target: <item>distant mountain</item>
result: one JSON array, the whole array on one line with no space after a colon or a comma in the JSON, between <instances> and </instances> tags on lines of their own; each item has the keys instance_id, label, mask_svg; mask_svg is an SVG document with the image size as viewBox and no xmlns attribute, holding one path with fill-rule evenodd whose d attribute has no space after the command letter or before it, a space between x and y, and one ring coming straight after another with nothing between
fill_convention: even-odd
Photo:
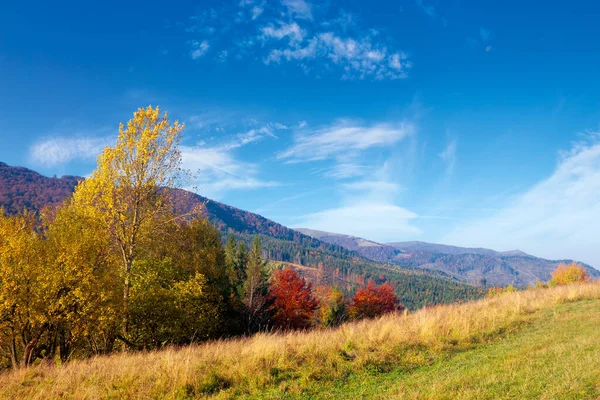
<instances>
[{"instance_id":1,"label":"distant mountain","mask_svg":"<svg viewBox=\"0 0 600 400\"><path fill-rule=\"evenodd\" d=\"M303 228L299 228L295 230L304 234L325 242L338 245L350 250L355 251L364 257L379 262L389 262L403 252L393 246L378 243L368 240L348 235L334 234L327 232Z\"/></svg>"},{"instance_id":2,"label":"distant mountain","mask_svg":"<svg viewBox=\"0 0 600 400\"><path fill-rule=\"evenodd\" d=\"M283 262L294 266L298 271L316 284L341 284L350 292L370 278L380 282L388 280L396 283L397 291L405 305L412 310L428 304L446 303L454 301L471 299L482 295L481 291L452 278L440 270L415 268L410 266L402 267L397 264L377 262L377 258L368 258L353 250L341 245L327 242L288 228L282 225L256 214L221 203L184 190L175 190L174 196L176 212L184 213L203 203L205 216L216 226L225 241L230 234L250 244L253 235L259 235L266 255L270 260ZM17 213L25 207L33 211L39 210L46 205L57 205L72 193L77 183L84 178L78 177L49 178L22 167L12 167L0 162L0 207L4 207L9 214ZM399 252L388 246L383 251Z\"/></svg>"},{"instance_id":3,"label":"distant mountain","mask_svg":"<svg viewBox=\"0 0 600 400\"><path fill-rule=\"evenodd\" d=\"M396 242L388 243L386 244L404 252L426 251L435 253L450 254L454 255L465 254L494 255L499 254L496 251L483 248L466 248L454 246L415 241L409 241L407 242Z\"/></svg>"},{"instance_id":4,"label":"distant mountain","mask_svg":"<svg viewBox=\"0 0 600 400\"><path fill-rule=\"evenodd\" d=\"M440 271L463 281L477 285L523 285L534 284L536 280L546 281L551 278L551 273L559 263L569 263L574 260L549 260L533 256L519 250L500 252L483 248L468 248L415 241L408 242L378 243L361 238L345 235L307 229L297 229L298 231L330 243L339 245L354 250L365 257L380 262L396 264L406 268L412 267ZM600 272L586 264L581 263L593 277L600 277ZM364 243L370 244L365 247Z\"/></svg>"}]
</instances>

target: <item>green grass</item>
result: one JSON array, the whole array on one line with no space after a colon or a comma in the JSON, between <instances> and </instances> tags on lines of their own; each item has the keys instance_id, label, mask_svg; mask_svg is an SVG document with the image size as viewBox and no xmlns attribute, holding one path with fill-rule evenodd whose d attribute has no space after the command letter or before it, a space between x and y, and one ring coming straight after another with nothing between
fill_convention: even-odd
<instances>
[{"instance_id":1,"label":"green grass","mask_svg":"<svg viewBox=\"0 0 600 400\"><path fill-rule=\"evenodd\" d=\"M396 369L386 373L366 373L351 376L342 382L319 383L307 386L301 395L290 395L280 391L271 391L253 394L250 398L324 398L359 399L363 398L400 399L600 399L600 300L587 300L563 304L535 313L527 323L519 329L513 330L489 344L480 345L466 351L459 351L437 360L430 365L409 371Z\"/></svg>"}]
</instances>

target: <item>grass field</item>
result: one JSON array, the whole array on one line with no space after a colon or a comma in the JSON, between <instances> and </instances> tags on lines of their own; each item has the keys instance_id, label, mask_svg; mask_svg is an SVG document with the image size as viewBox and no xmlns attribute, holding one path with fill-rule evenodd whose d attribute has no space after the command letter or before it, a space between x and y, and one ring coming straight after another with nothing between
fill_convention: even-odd
<instances>
[{"instance_id":1,"label":"grass field","mask_svg":"<svg viewBox=\"0 0 600 400\"><path fill-rule=\"evenodd\" d=\"M179 399L205 397L231 398L400 398L495 399L499 398L598 399L600 395L600 284L587 284L514 293L461 305L443 306L406 315L387 316L377 320L348 324L333 330L280 334L264 334L246 339L216 342L182 349L171 349L150 353L122 354L71 363L62 367L39 366L0 375L0 398L70 398L85 399L108 398L160 398Z\"/></svg>"},{"instance_id":2,"label":"grass field","mask_svg":"<svg viewBox=\"0 0 600 400\"><path fill-rule=\"evenodd\" d=\"M560 305L537 313L523 329L507 334L492 343L478 346L466 351L448 355L427 366L418 368L408 373L400 368L385 374L363 374L351 376L347 381L325 385L318 385L305 389L304 395L290 397L330 398L431 399L600 399L600 316L600 300L590 300ZM253 397L280 398L280 394L265 392Z\"/></svg>"}]
</instances>

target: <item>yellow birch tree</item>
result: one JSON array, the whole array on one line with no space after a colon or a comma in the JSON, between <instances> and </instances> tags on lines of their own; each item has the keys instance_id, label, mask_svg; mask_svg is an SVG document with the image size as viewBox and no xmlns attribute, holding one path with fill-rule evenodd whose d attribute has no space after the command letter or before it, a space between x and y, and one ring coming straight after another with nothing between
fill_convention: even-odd
<instances>
[{"instance_id":1,"label":"yellow birch tree","mask_svg":"<svg viewBox=\"0 0 600 400\"><path fill-rule=\"evenodd\" d=\"M82 207L92 216L101 220L106 227L119 254L123 283L123 316L122 327L123 339L126 340L128 329L128 305L131 282L131 268L137 256L137 250L149 232L168 217L172 209L167 190L179 185L182 176L181 165L181 157L178 147L184 125L176 121L171 125L166 112L162 116L158 107L150 107L137 109L127 126L120 124L118 137L114 147L106 147L98 159L98 166L91 176L77 186L73 198L75 204Z\"/></svg>"}]
</instances>

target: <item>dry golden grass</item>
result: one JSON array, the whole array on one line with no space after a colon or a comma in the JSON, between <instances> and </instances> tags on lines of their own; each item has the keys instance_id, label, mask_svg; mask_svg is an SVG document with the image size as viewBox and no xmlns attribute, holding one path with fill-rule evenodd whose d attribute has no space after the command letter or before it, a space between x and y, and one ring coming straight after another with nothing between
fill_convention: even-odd
<instances>
[{"instance_id":1,"label":"dry golden grass","mask_svg":"<svg viewBox=\"0 0 600 400\"><path fill-rule=\"evenodd\" d=\"M587 299L600 299L600 283L590 283L513 293L460 305L449 305L426 309L407 315L389 315L376 320L349 323L335 329L304 332L261 334L249 338L214 342L178 349L169 349L148 353L119 354L72 362L62 367L40 366L0 375L0 398L31 398L35 399L68 398L83 399L116 398L122 399L155 398L180 399L212 395L225 398L254 394L270 388L280 393L299 394L307 386L319 381L342 380L353 374L368 372L376 373L400 368L408 370L428 364L450 352L468 348L474 344L488 341L526 321L532 313L559 303Z\"/></svg>"}]
</instances>

